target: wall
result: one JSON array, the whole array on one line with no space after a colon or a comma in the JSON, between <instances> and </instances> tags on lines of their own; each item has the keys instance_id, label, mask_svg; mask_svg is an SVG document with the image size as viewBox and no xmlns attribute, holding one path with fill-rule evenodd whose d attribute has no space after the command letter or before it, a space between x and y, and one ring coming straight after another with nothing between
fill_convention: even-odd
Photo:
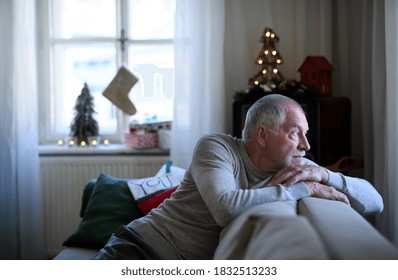
<instances>
[{"instance_id":1,"label":"wall","mask_svg":"<svg viewBox=\"0 0 398 280\"><path fill-rule=\"evenodd\" d=\"M232 119L232 109L233 97L236 91L247 89L248 81L260 68L254 63L256 57L262 46L259 40L264 28L269 27L273 29L280 38L277 48L284 59L284 63L279 68L285 78L299 80L298 70L307 55L323 55L334 65L332 90L334 96L348 96L352 102L352 155L363 157L362 121L361 103L366 103L370 101L361 99L360 92L361 88L359 75L361 71L361 46L367 42L361 41L363 21L372 19L363 18L361 11L361 1L357 0L343 1L319 0L304 0L300 1L288 0L250 0L244 1L232 0L226 2L225 58L226 95L226 103L230 109L226 112L227 119ZM228 132L232 131L232 122L227 128Z\"/></svg>"}]
</instances>

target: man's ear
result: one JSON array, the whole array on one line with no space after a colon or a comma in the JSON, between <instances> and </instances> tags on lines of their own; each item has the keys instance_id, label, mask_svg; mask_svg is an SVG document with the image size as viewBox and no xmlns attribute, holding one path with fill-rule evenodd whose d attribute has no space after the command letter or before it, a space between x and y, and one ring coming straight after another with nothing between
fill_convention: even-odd
<instances>
[{"instance_id":1,"label":"man's ear","mask_svg":"<svg viewBox=\"0 0 398 280\"><path fill-rule=\"evenodd\" d=\"M256 138L258 142L262 147L266 147L267 143L268 136L269 132L268 128L266 126L262 124L261 124L257 127L256 134Z\"/></svg>"}]
</instances>

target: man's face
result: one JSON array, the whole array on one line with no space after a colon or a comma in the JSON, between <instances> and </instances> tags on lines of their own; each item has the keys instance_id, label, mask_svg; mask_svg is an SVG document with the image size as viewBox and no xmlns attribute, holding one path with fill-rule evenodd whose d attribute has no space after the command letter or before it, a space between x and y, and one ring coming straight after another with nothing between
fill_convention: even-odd
<instances>
[{"instance_id":1,"label":"man's face","mask_svg":"<svg viewBox=\"0 0 398 280\"><path fill-rule=\"evenodd\" d=\"M285 111L286 115L284 123L280 125L279 129L275 133L269 132L267 138L264 154L268 159L269 167L271 170L278 171L284 167L302 163L301 162L303 157L310 147L306 137L306 134L309 128L306 118L301 108L298 108L292 104L288 103L285 106Z\"/></svg>"}]
</instances>

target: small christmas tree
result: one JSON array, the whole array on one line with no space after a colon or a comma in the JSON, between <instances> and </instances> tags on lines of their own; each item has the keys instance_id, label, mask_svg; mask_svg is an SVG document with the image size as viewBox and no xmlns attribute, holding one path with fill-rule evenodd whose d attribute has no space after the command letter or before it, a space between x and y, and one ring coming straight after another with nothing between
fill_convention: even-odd
<instances>
[{"instance_id":1,"label":"small christmas tree","mask_svg":"<svg viewBox=\"0 0 398 280\"><path fill-rule=\"evenodd\" d=\"M263 46L255 62L256 64L261 65L261 70L254 76L249 80L249 86L259 86L264 85L271 89L275 88L283 79L282 75L279 71L277 67L284 62L278 51L276 50L275 43L279 41L279 37L275 34L271 28L266 27L260 39L263 44Z\"/></svg>"},{"instance_id":2,"label":"small christmas tree","mask_svg":"<svg viewBox=\"0 0 398 280\"><path fill-rule=\"evenodd\" d=\"M85 83L80 95L77 98L76 103L74 108L75 112L75 116L73 121L71 125L71 135L77 138L77 145L84 145L88 144L88 136L98 136L99 127L98 126L98 122L94 119L93 114L96 113L94 110L93 98L90 93L89 89L86 83Z\"/></svg>"}]
</instances>

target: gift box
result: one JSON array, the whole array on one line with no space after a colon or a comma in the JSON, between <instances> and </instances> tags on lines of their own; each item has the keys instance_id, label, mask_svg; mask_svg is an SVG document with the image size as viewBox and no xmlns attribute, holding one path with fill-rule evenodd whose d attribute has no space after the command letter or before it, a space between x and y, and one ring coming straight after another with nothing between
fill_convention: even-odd
<instances>
[{"instance_id":1,"label":"gift box","mask_svg":"<svg viewBox=\"0 0 398 280\"><path fill-rule=\"evenodd\" d=\"M158 139L157 132L155 131L146 131L144 132L134 132L126 133L125 136L125 144L129 147L136 149L147 149L156 148L158 144Z\"/></svg>"}]
</instances>

